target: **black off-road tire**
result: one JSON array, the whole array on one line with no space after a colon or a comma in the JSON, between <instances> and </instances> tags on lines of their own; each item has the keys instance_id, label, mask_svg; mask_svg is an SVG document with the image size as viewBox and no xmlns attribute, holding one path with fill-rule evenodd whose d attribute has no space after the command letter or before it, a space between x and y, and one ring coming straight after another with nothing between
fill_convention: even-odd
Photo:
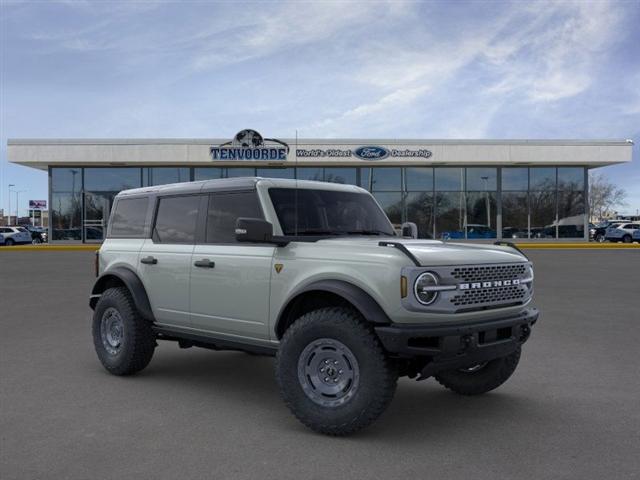
<instances>
[{"instance_id":1,"label":"black off-road tire","mask_svg":"<svg viewBox=\"0 0 640 480\"><path fill-rule=\"evenodd\" d=\"M367 427L383 413L391 401L396 389L398 374L394 364L388 359L375 334L358 313L348 308L330 307L316 310L303 315L290 326L283 336L276 359L276 378L282 398L294 415L305 425L319 433L335 436L347 435ZM347 347L356 359L358 374L358 381L342 404L329 406L318 404L303 390L303 381L299 377L299 361L308 347L312 347L325 339L334 340ZM303 360L301 366L307 364Z\"/></svg>"},{"instance_id":2,"label":"black off-road tire","mask_svg":"<svg viewBox=\"0 0 640 480\"><path fill-rule=\"evenodd\" d=\"M140 371L146 367L152 358L156 344L155 336L151 328L151 323L141 317L136 308L129 291L122 287L108 289L102 294L95 307L92 325L92 332L95 350L103 366L112 374L122 376L131 375ZM113 313L114 309L121 318L122 330L121 342L115 352L108 351L103 339L101 328L105 312Z\"/></svg>"},{"instance_id":3,"label":"black off-road tire","mask_svg":"<svg viewBox=\"0 0 640 480\"><path fill-rule=\"evenodd\" d=\"M464 395L477 395L485 393L495 389L508 380L515 370L519 362L521 351L519 347L515 352L507 356L492 360L477 370L473 371L457 370L446 371L438 373L435 378L440 384L456 393Z\"/></svg>"}]
</instances>

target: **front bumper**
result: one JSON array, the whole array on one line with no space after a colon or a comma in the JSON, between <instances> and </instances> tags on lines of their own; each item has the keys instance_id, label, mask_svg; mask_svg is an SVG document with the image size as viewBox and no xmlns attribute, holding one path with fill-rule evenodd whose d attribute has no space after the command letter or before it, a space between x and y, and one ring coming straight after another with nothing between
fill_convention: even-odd
<instances>
[{"instance_id":1,"label":"front bumper","mask_svg":"<svg viewBox=\"0 0 640 480\"><path fill-rule=\"evenodd\" d=\"M398 324L374 327L376 332L384 348L393 355L403 358L423 358L426 364L420 373L420 379L426 378L440 371L455 369L473 365L511 354L519 348L529 337L532 325L537 321L539 313L536 308L528 308L515 315L483 322L452 325L409 325L403 326Z\"/></svg>"}]
</instances>

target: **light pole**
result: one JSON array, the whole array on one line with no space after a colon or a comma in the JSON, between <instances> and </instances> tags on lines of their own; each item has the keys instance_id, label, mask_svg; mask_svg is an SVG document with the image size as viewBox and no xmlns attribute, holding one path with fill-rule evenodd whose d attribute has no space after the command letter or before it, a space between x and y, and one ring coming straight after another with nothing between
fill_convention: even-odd
<instances>
[{"instance_id":1,"label":"light pole","mask_svg":"<svg viewBox=\"0 0 640 480\"><path fill-rule=\"evenodd\" d=\"M8 217L7 223L8 221L7 225L11 225L11 187L12 187L16 186L13 184L9 184L8 187L9 204L8 208L8 212L7 219Z\"/></svg>"},{"instance_id":2,"label":"light pole","mask_svg":"<svg viewBox=\"0 0 640 480\"><path fill-rule=\"evenodd\" d=\"M25 190L18 190L20 191L15 191L16 195L16 217L15 222L17 226L18 223L19 205L19 194L27 191Z\"/></svg>"}]
</instances>

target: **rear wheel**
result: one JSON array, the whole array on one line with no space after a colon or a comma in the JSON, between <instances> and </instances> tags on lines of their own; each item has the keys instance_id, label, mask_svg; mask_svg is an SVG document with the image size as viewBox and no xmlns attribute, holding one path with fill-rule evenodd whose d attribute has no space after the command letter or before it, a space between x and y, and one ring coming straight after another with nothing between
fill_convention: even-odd
<instances>
[{"instance_id":1,"label":"rear wheel","mask_svg":"<svg viewBox=\"0 0 640 480\"><path fill-rule=\"evenodd\" d=\"M300 317L284 334L276 360L276 376L282 397L291 411L303 424L320 433L331 435L347 435L366 427L379 417L391 402L396 388L397 372L386 356L374 333L355 311L346 308L330 307L313 311Z\"/></svg>"},{"instance_id":2,"label":"rear wheel","mask_svg":"<svg viewBox=\"0 0 640 480\"><path fill-rule=\"evenodd\" d=\"M151 328L151 324L139 315L129 292L125 287L107 289L102 295L96 305L93 317L92 331L95 350L103 366L111 373L115 375L131 375L145 368L151 360L156 343L154 334Z\"/></svg>"},{"instance_id":3,"label":"rear wheel","mask_svg":"<svg viewBox=\"0 0 640 480\"><path fill-rule=\"evenodd\" d=\"M519 347L515 352L507 356L495 359L488 362L470 366L465 368L441 372L435 375L435 379L443 386L457 393L464 395L476 395L485 393L495 389L508 380L515 370L519 362L521 351Z\"/></svg>"},{"instance_id":4,"label":"rear wheel","mask_svg":"<svg viewBox=\"0 0 640 480\"><path fill-rule=\"evenodd\" d=\"M625 235L624 235L622 239L623 243L630 243L632 242L632 238L631 235L627 234Z\"/></svg>"},{"instance_id":5,"label":"rear wheel","mask_svg":"<svg viewBox=\"0 0 640 480\"><path fill-rule=\"evenodd\" d=\"M5 245L8 246L13 246L15 243L13 239L10 238L5 240Z\"/></svg>"}]
</instances>

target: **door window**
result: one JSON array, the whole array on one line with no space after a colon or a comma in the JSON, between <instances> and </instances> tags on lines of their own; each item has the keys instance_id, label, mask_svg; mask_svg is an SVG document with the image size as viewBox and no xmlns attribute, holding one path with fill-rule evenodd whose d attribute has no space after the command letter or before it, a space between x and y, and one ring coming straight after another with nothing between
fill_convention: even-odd
<instances>
[{"instance_id":1,"label":"door window","mask_svg":"<svg viewBox=\"0 0 640 480\"><path fill-rule=\"evenodd\" d=\"M237 192L235 193L213 194L209 197L206 232L206 243L236 243L235 230L237 218L241 217L254 218L263 218L263 216L256 192Z\"/></svg>"},{"instance_id":2,"label":"door window","mask_svg":"<svg viewBox=\"0 0 640 480\"><path fill-rule=\"evenodd\" d=\"M200 196L194 195L187 196L169 197L160 198L153 233L153 241L157 243L190 244L194 243L198 210L200 200Z\"/></svg>"}]
</instances>

